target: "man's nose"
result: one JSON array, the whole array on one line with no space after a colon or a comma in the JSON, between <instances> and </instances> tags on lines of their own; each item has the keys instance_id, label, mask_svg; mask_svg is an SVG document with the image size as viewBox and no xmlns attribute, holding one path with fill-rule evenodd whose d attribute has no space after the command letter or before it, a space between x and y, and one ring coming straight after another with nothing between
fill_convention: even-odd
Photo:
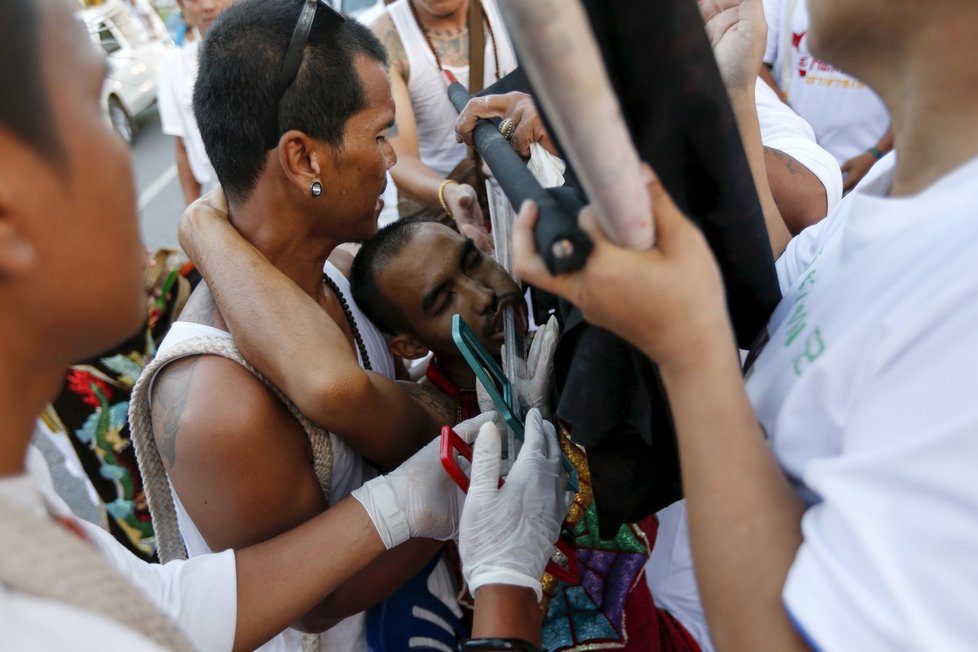
<instances>
[{"instance_id":1,"label":"man's nose","mask_svg":"<svg viewBox=\"0 0 978 652\"><path fill-rule=\"evenodd\" d=\"M387 161L387 170L390 170L397 162L397 156L396 152L393 147L389 141L385 141L386 143L384 154Z\"/></svg>"},{"instance_id":2,"label":"man's nose","mask_svg":"<svg viewBox=\"0 0 978 652\"><path fill-rule=\"evenodd\" d=\"M497 308L498 298L493 290L487 287L480 282L469 278L468 283L470 284L473 307L479 315L494 314Z\"/></svg>"}]
</instances>

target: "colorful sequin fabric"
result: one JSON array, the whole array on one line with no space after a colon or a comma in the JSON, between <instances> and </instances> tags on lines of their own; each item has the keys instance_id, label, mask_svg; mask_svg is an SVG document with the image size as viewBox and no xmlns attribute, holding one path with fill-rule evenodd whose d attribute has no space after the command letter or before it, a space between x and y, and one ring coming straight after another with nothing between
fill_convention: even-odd
<instances>
[{"instance_id":1,"label":"colorful sequin fabric","mask_svg":"<svg viewBox=\"0 0 978 652\"><path fill-rule=\"evenodd\" d=\"M597 513L593 503L590 475L585 454L568 439L566 431L561 428L561 446L578 471L580 487L565 524L565 530L569 527L571 538L575 546L581 581L580 586L570 586L548 575L544 576L545 612L542 641L542 648L551 652L627 648L630 638L627 606L634 590L648 594L643 572L655 537L655 522L650 519L651 533L636 525L623 525L612 540L602 540L598 535ZM641 604L650 610L654 609L650 597ZM633 649L657 649L639 645ZM652 619L652 613L637 616ZM631 640L632 646L642 641Z\"/></svg>"},{"instance_id":2,"label":"colorful sequin fabric","mask_svg":"<svg viewBox=\"0 0 978 652\"><path fill-rule=\"evenodd\" d=\"M161 341L189 294L189 283L180 273L181 260L173 251L161 250L149 258L145 278L148 301L148 316L144 327L130 339L102 355L74 366L68 371L62 391L40 417L51 431L66 433L105 509L110 532L133 553L147 561L155 561L153 527L129 433L128 420L128 405L131 389L146 363L155 355L157 343Z\"/></svg>"}]
</instances>

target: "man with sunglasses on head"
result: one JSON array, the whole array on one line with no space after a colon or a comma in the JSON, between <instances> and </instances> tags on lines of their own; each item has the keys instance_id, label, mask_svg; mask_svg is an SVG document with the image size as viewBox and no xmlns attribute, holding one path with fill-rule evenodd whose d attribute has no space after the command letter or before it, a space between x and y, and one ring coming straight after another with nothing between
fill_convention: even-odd
<instances>
[{"instance_id":1,"label":"man with sunglasses on head","mask_svg":"<svg viewBox=\"0 0 978 652\"><path fill-rule=\"evenodd\" d=\"M327 367L312 367L300 356L271 357L265 346L235 348L236 323L222 314L207 283L197 288L134 392L132 421L162 559L238 548L270 538L319 514L381 469L392 469L437 434L434 422L420 406L392 380L395 368L381 336L356 308L342 273L325 260L339 243L362 241L374 234L389 169L397 159L386 135L395 117L384 48L368 29L337 14L324 2L289 0L243 0L231 6L213 26L203 46L193 105L207 152L228 199L231 222L249 244L304 293L325 320L319 336L331 356ZM440 547L431 541L412 541L396 549L295 623L304 632L322 632L326 647L363 649L362 616L347 619L380 600L427 563ZM300 646L301 632L292 628L263 649L294 650ZM313 402L295 388L312 384L319 389ZM302 343L285 343L296 351Z\"/></svg>"},{"instance_id":2,"label":"man with sunglasses on head","mask_svg":"<svg viewBox=\"0 0 978 652\"><path fill-rule=\"evenodd\" d=\"M107 69L65 0L5 0L0 3L0 96L0 212L0 400L5 418L0 426L0 643L3 650L128 652L253 650L407 537L459 538L465 572L476 591L476 636L508 636L509 649L531 649L539 636L539 581L565 510L561 500L564 485L552 429L531 413L526 443L503 488L497 490L501 437L485 416L455 429L469 442L478 434L465 506L452 480L441 471L435 441L389 475L374 479L339 504L282 535L244 548L161 565L141 562L106 531L73 516L55 494L40 454L29 445L36 416L60 385L67 364L106 349L139 329L147 310L142 281L143 248L140 243L129 151L103 118L98 104ZM466 649L493 649L475 640Z\"/></svg>"}]
</instances>

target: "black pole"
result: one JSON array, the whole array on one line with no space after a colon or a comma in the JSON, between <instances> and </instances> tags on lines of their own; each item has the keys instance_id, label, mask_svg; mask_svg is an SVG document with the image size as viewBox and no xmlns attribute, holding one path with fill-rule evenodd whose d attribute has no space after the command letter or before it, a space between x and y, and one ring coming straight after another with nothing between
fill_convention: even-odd
<instances>
[{"instance_id":1,"label":"black pole","mask_svg":"<svg viewBox=\"0 0 978 652\"><path fill-rule=\"evenodd\" d=\"M536 203L540 212L535 231L535 239L537 248L551 273L558 274L576 271L583 267L593 246L590 240L577 226L577 216L582 204L573 192L573 199L561 189L544 189L528 170L525 163L498 130L497 126L488 120L479 119L472 134L474 147L488 166L509 200L518 209L528 198ZM450 85L448 91L449 97L456 110L461 112L472 97L462 85L456 82Z\"/></svg>"}]
</instances>

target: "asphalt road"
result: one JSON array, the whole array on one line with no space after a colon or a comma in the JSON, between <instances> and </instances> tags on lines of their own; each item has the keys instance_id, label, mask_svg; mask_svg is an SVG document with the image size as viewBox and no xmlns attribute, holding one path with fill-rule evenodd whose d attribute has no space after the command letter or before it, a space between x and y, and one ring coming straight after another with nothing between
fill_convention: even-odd
<instances>
[{"instance_id":1,"label":"asphalt road","mask_svg":"<svg viewBox=\"0 0 978 652\"><path fill-rule=\"evenodd\" d=\"M157 110L154 106L135 117L140 127L132 145L132 157L136 178L140 224L144 243L152 250L164 247L179 248L176 231L178 222L184 208L184 201L175 166L175 149L173 137L162 134Z\"/></svg>"}]
</instances>

